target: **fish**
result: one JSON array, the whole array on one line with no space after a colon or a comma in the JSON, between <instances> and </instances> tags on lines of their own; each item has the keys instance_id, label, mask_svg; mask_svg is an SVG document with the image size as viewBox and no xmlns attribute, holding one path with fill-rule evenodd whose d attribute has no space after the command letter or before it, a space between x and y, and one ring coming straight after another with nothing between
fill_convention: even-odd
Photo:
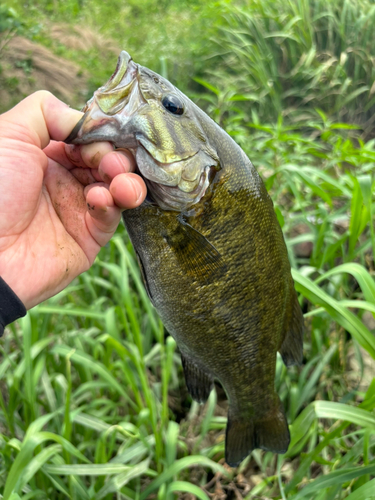
<instances>
[{"instance_id":1,"label":"fish","mask_svg":"<svg viewBox=\"0 0 375 500\"><path fill-rule=\"evenodd\" d=\"M115 71L107 83L96 91L83 109L84 114L65 142L77 145L109 140L116 148L126 148L133 152L139 173L147 185L147 198L139 207L123 212L123 219L138 260L147 294L168 332L177 341L187 388L194 401L205 403L216 381L224 388L229 404L225 441L225 461L234 468L256 448L282 454L288 450L290 436L285 411L275 388L276 357L279 352L286 366L301 365L303 358L303 316L295 289L286 247L271 199L259 174L239 145L202 110L166 79L147 68L135 63L127 52L121 51Z\"/></svg>"}]
</instances>

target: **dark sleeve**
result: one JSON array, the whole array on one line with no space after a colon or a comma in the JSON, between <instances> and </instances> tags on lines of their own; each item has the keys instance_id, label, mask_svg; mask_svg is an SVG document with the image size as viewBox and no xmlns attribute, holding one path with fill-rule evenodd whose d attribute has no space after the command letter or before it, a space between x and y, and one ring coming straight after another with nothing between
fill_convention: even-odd
<instances>
[{"instance_id":1,"label":"dark sleeve","mask_svg":"<svg viewBox=\"0 0 375 500\"><path fill-rule=\"evenodd\" d=\"M7 325L11 323L17 319L26 315L26 309L24 305L11 288L7 285L5 281L0 277L0 337L3 335L4 329Z\"/></svg>"}]
</instances>

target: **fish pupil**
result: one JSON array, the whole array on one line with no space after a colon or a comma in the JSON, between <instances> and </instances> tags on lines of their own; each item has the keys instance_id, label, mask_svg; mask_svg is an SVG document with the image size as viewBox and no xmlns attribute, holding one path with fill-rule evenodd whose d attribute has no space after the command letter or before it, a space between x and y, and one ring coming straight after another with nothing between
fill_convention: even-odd
<instances>
[{"instance_id":1,"label":"fish pupil","mask_svg":"<svg viewBox=\"0 0 375 500\"><path fill-rule=\"evenodd\" d=\"M167 95L162 99L162 103L165 108L168 111L173 114L178 115L182 115L184 111L183 104L177 96L171 95Z\"/></svg>"}]
</instances>

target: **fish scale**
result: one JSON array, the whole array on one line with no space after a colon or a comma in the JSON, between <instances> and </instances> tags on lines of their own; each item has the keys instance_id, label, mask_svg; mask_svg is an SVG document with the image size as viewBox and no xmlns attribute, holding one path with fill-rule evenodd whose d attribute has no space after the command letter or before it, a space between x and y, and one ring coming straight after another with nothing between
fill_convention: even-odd
<instances>
[{"instance_id":1,"label":"fish scale","mask_svg":"<svg viewBox=\"0 0 375 500\"><path fill-rule=\"evenodd\" d=\"M286 365L299 364L302 360L303 317L294 288L284 239L273 208L273 204L258 173L239 146L197 106L162 77L134 63L126 53L121 54L118 66L115 87L98 89L89 103L84 116L66 141L82 145L97 140L108 140L118 147L137 147L138 168L148 187L148 199L140 207L124 212L124 222L138 258L147 292L168 331L175 339L180 349L187 386L193 398L200 402L206 401L215 380L219 381L227 394L229 405L226 439L226 462L234 467L256 447L283 454L289 446L289 431L283 408L274 386L276 355L279 350ZM112 115L110 109L105 114L96 104L103 92L115 92L123 77L129 83L129 72L135 79L124 102L113 102L114 109L123 110ZM189 168L194 157L194 169L190 168L192 187L189 193L168 184L168 164L173 165L170 176ZM179 117L164 107L169 95L173 96L185 111ZM158 169L164 169L161 177L167 185L158 185ZM141 159L147 157L147 166Z\"/></svg>"}]
</instances>

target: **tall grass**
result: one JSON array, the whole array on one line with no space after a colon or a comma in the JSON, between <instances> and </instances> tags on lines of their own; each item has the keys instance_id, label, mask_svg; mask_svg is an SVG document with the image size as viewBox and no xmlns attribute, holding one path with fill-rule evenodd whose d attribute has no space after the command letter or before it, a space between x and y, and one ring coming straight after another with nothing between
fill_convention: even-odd
<instances>
[{"instance_id":1,"label":"tall grass","mask_svg":"<svg viewBox=\"0 0 375 500\"><path fill-rule=\"evenodd\" d=\"M227 23L219 29L218 34L214 38L220 58L215 57L217 78L213 82L225 81L224 88L231 84L248 102L248 108L256 110L262 120L276 120L279 115L298 121L306 119L314 108L319 108L341 120L361 123L368 133L372 130L375 102L373 82L375 78L374 63L375 49L373 28L375 17L375 5L369 0L297 0L280 1L245 0L235 4L222 2L222 13ZM208 68L211 75L212 63Z\"/></svg>"}]
</instances>

